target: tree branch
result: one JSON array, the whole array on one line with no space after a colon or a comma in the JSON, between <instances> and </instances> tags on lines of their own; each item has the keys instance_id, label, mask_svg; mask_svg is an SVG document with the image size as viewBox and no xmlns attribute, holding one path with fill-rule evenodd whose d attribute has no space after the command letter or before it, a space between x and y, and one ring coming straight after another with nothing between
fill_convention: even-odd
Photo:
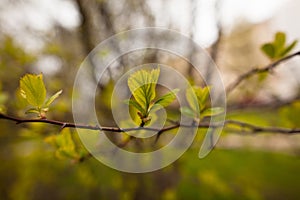
<instances>
[{"instance_id":1,"label":"tree branch","mask_svg":"<svg viewBox=\"0 0 300 200\"><path fill-rule=\"evenodd\" d=\"M279 127L264 127L258 126L244 122L233 120L227 120L222 123L212 123L204 122L197 124L181 124L178 122L171 122L174 124L160 129L156 128L144 127L136 127L123 129L118 127L103 127L88 125L83 125L66 122L56 121L57 120L39 119L25 119L21 118L13 117L0 113L0 119L3 119L15 122L17 124L32 123L44 123L59 126L62 128L75 128L91 130L105 131L114 132L127 132L141 130L156 131L159 135L165 132L181 127L191 128L195 127L200 128L217 128L228 125L235 125L239 127L245 128L254 133L258 133L262 132L288 134L293 134L300 133L300 128L296 128L292 129Z\"/></svg>"},{"instance_id":2,"label":"tree branch","mask_svg":"<svg viewBox=\"0 0 300 200\"><path fill-rule=\"evenodd\" d=\"M270 72L276 67L282 63L296 56L298 56L300 55L300 51L299 51L295 53L278 60L262 68L256 68L252 69L245 73L241 75L232 83L226 88L226 93L227 95L231 92L238 86L239 86L241 82L242 82L246 79L255 75L258 74L266 72Z\"/></svg>"}]
</instances>

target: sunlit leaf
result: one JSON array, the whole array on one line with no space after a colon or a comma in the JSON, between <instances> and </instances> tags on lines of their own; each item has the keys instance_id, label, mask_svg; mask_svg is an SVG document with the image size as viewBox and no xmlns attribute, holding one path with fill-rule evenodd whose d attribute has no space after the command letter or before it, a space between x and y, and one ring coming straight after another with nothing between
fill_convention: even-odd
<instances>
[{"instance_id":1,"label":"sunlit leaf","mask_svg":"<svg viewBox=\"0 0 300 200\"><path fill-rule=\"evenodd\" d=\"M200 96L197 95L198 98L200 103L200 108L201 110L204 109L205 106L209 97L210 89L210 87L203 87L205 88L200 89L202 88L198 89L202 92L200 92Z\"/></svg>"},{"instance_id":2,"label":"sunlit leaf","mask_svg":"<svg viewBox=\"0 0 300 200\"><path fill-rule=\"evenodd\" d=\"M205 107L209 96L210 88L208 87L200 88L202 87L193 86L193 87L188 89L186 93L186 98L191 108L196 112L200 112L201 109L202 111Z\"/></svg>"},{"instance_id":3,"label":"sunlit leaf","mask_svg":"<svg viewBox=\"0 0 300 200\"><path fill-rule=\"evenodd\" d=\"M26 108L24 107L28 106L28 101L21 95L21 91L19 87L16 91L15 96L16 94L16 104L18 108Z\"/></svg>"},{"instance_id":4,"label":"sunlit leaf","mask_svg":"<svg viewBox=\"0 0 300 200\"><path fill-rule=\"evenodd\" d=\"M175 89L171 91L159 98L155 103L155 104L159 104L164 107L165 107L171 104L176 98L176 93L180 92L179 91L179 89Z\"/></svg>"},{"instance_id":5,"label":"sunlit leaf","mask_svg":"<svg viewBox=\"0 0 300 200\"><path fill-rule=\"evenodd\" d=\"M52 96L45 102L45 106L47 107L51 104L52 104L55 99L57 99L62 92L62 90L61 90L57 92Z\"/></svg>"},{"instance_id":6,"label":"sunlit leaf","mask_svg":"<svg viewBox=\"0 0 300 200\"><path fill-rule=\"evenodd\" d=\"M188 102L189 105L194 112L198 112L200 108L199 107L198 100L196 95L196 91L194 91L198 89L195 87L191 87L187 89L186 94L186 98Z\"/></svg>"},{"instance_id":7,"label":"sunlit leaf","mask_svg":"<svg viewBox=\"0 0 300 200\"><path fill-rule=\"evenodd\" d=\"M24 99L26 99L29 104L33 106L40 107L42 106L45 100L46 96L46 89L44 85L43 78L42 74L37 75L31 74L26 74L25 76L21 78L20 83L20 93Z\"/></svg>"},{"instance_id":8,"label":"sunlit leaf","mask_svg":"<svg viewBox=\"0 0 300 200\"><path fill-rule=\"evenodd\" d=\"M274 48L273 44L269 43L265 44L261 47L261 49L268 57L272 59L273 58L275 57L275 46Z\"/></svg>"},{"instance_id":9,"label":"sunlit leaf","mask_svg":"<svg viewBox=\"0 0 300 200\"><path fill-rule=\"evenodd\" d=\"M153 101L154 100L156 95L155 90L156 85L158 80L160 71L159 68L150 71L144 70L140 70L134 73L130 76L128 80L128 84L129 88L132 93L133 96L136 101L144 110L148 110L149 107L152 100Z\"/></svg>"},{"instance_id":10,"label":"sunlit leaf","mask_svg":"<svg viewBox=\"0 0 300 200\"><path fill-rule=\"evenodd\" d=\"M281 59L281 58L285 56L296 46L297 42L298 41L295 41L288 45L286 43L286 34L283 32L277 32L275 35L274 40L273 42L267 43L262 46L261 49L270 59L275 60Z\"/></svg>"},{"instance_id":11,"label":"sunlit leaf","mask_svg":"<svg viewBox=\"0 0 300 200\"><path fill-rule=\"evenodd\" d=\"M131 100L126 100L125 103L134 107L144 115L146 114L146 112L135 100L129 99Z\"/></svg>"},{"instance_id":12,"label":"sunlit leaf","mask_svg":"<svg viewBox=\"0 0 300 200\"><path fill-rule=\"evenodd\" d=\"M201 114L201 117L214 116L220 114L224 112L224 109L220 107L216 107L212 108L208 108L204 110Z\"/></svg>"},{"instance_id":13,"label":"sunlit leaf","mask_svg":"<svg viewBox=\"0 0 300 200\"><path fill-rule=\"evenodd\" d=\"M39 114L40 113L39 110L38 110L35 108L31 108L29 109L24 113L27 114L32 113Z\"/></svg>"},{"instance_id":14,"label":"sunlit leaf","mask_svg":"<svg viewBox=\"0 0 300 200\"><path fill-rule=\"evenodd\" d=\"M286 34L282 32L277 32L275 35L274 46L278 53L281 49L285 48L284 47L286 42Z\"/></svg>"},{"instance_id":15,"label":"sunlit leaf","mask_svg":"<svg viewBox=\"0 0 300 200\"><path fill-rule=\"evenodd\" d=\"M180 108L180 110L182 114L187 116L193 118L196 116L197 116L194 111L187 107L184 107Z\"/></svg>"},{"instance_id":16,"label":"sunlit leaf","mask_svg":"<svg viewBox=\"0 0 300 200\"><path fill-rule=\"evenodd\" d=\"M281 57L283 57L287 55L296 45L296 44L299 42L295 40L294 42L293 42L283 50L280 54Z\"/></svg>"}]
</instances>

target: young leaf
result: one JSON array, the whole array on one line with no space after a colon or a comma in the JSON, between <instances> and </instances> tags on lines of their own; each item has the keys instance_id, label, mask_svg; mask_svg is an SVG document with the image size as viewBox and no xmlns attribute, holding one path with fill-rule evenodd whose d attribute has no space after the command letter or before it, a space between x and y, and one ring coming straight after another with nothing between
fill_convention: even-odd
<instances>
[{"instance_id":1,"label":"young leaf","mask_svg":"<svg viewBox=\"0 0 300 200\"><path fill-rule=\"evenodd\" d=\"M62 92L62 90L61 90L57 92L46 101L45 104L46 107L49 107L50 103L51 105L55 99L59 97L59 96Z\"/></svg>"},{"instance_id":2,"label":"young leaf","mask_svg":"<svg viewBox=\"0 0 300 200\"><path fill-rule=\"evenodd\" d=\"M26 74L25 76L21 78L20 83L20 92L23 98L26 99L29 104L36 107L41 107L43 104L45 100L46 96L46 89L44 85L43 79L43 75L41 74L37 75L31 74Z\"/></svg>"},{"instance_id":3,"label":"young leaf","mask_svg":"<svg viewBox=\"0 0 300 200\"><path fill-rule=\"evenodd\" d=\"M269 58L273 59L275 56L275 46L274 48L273 44L269 43L264 44L261 48L261 49Z\"/></svg>"},{"instance_id":4,"label":"young leaf","mask_svg":"<svg viewBox=\"0 0 300 200\"><path fill-rule=\"evenodd\" d=\"M180 110L182 114L192 118L195 118L196 115L194 111L187 107L182 107Z\"/></svg>"},{"instance_id":5,"label":"young leaf","mask_svg":"<svg viewBox=\"0 0 300 200\"><path fill-rule=\"evenodd\" d=\"M134 73L129 77L128 81L128 85L131 92L133 96L136 101L144 110L148 110L149 107L152 100L153 101L154 100L156 95L155 90L156 85L158 80L160 71L159 68L158 69L154 69L150 71L142 70L140 70Z\"/></svg>"},{"instance_id":6,"label":"young leaf","mask_svg":"<svg viewBox=\"0 0 300 200\"><path fill-rule=\"evenodd\" d=\"M131 100L126 100L125 103L134 107L144 115L146 115L146 111L134 100L130 99Z\"/></svg>"},{"instance_id":7,"label":"young leaf","mask_svg":"<svg viewBox=\"0 0 300 200\"><path fill-rule=\"evenodd\" d=\"M40 114L40 111L35 108L31 108L29 109L24 113L27 114L31 113Z\"/></svg>"},{"instance_id":8,"label":"young leaf","mask_svg":"<svg viewBox=\"0 0 300 200\"><path fill-rule=\"evenodd\" d=\"M159 104L163 107L165 107L172 103L176 98L176 93L180 92L179 91L179 89L175 89L171 91L159 98L154 104Z\"/></svg>"},{"instance_id":9,"label":"young leaf","mask_svg":"<svg viewBox=\"0 0 300 200\"><path fill-rule=\"evenodd\" d=\"M282 32L277 32L274 38L274 40L273 42L264 44L261 48L261 49L270 59L274 60L279 59L285 56L294 48L297 43L297 41L292 42L290 45L286 45L286 34Z\"/></svg>"},{"instance_id":10,"label":"young leaf","mask_svg":"<svg viewBox=\"0 0 300 200\"><path fill-rule=\"evenodd\" d=\"M200 113L201 117L214 116L222 113L223 111L224 113L224 109L220 107L213 107L215 108L211 108L205 109L201 114Z\"/></svg>"},{"instance_id":11,"label":"young leaf","mask_svg":"<svg viewBox=\"0 0 300 200\"><path fill-rule=\"evenodd\" d=\"M209 88L208 86L201 89L200 87L199 92L200 90L200 95L198 96L197 94L198 99L200 108L201 110L204 109L206 104L209 97L210 90L210 86Z\"/></svg>"},{"instance_id":12,"label":"young leaf","mask_svg":"<svg viewBox=\"0 0 300 200\"><path fill-rule=\"evenodd\" d=\"M286 56L296 45L298 42L296 39L295 41L288 46L281 52L279 56L282 57Z\"/></svg>"},{"instance_id":13,"label":"young leaf","mask_svg":"<svg viewBox=\"0 0 300 200\"><path fill-rule=\"evenodd\" d=\"M286 34L282 32L277 32L275 35L275 39L273 45L274 43L275 48L277 51L278 52L284 48L286 41Z\"/></svg>"},{"instance_id":14,"label":"young leaf","mask_svg":"<svg viewBox=\"0 0 300 200\"><path fill-rule=\"evenodd\" d=\"M189 104L193 111L194 110L195 112L199 112L204 109L209 96L210 88L208 87L200 88L202 87L193 86L193 87L188 89L186 93L186 97ZM195 97L196 95L196 99Z\"/></svg>"},{"instance_id":15,"label":"young leaf","mask_svg":"<svg viewBox=\"0 0 300 200\"><path fill-rule=\"evenodd\" d=\"M195 87L191 87L187 89L186 94L186 98L188 102L189 105L194 112L199 112L200 110L197 97L196 95L197 95L195 90L196 90L198 89L194 86Z\"/></svg>"}]
</instances>

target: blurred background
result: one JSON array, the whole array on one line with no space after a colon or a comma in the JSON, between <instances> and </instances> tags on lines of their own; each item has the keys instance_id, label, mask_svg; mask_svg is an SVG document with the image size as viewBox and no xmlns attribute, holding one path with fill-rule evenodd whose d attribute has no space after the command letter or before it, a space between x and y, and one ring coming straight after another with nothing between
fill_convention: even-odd
<instances>
[{"instance_id":1,"label":"blurred background","mask_svg":"<svg viewBox=\"0 0 300 200\"><path fill-rule=\"evenodd\" d=\"M27 73L43 73L47 91L51 94L63 88L63 94L49 112L48 118L64 121L72 121L72 105L71 101L73 84L79 66L90 51L102 41L117 33L131 29L152 26L172 29L190 37L208 52L221 72L226 86L240 74L254 67L263 67L271 61L261 53L260 48L262 44L273 40L274 35L278 30L287 33L287 43L299 38L300 32L297 20L300 16L300 1L296 0L185 0L155 0L149 1L115 0L1 0L0 5L0 111L12 115L25 117L23 106L19 103L17 92L20 77ZM264 134L244 134L243 130L234 133L225 129L216 147L205 159L198 159L198 151L204 134L199 135L191 148L176 162L161 170L145 174L132 174L120 172L107 167L93 158L89 158L81 162L71 157L55 156L55 148L49 144L49 137L60 134L60 128L43 124L16 125L12 122L0 120L0 199L299 199L300 173L300 137L296 135ZM276 69L271 75L253 77L241 84L228 98L228 109L227 118L241 120L264 126L279 126L291 128L300 126L300 78L299 58L294 58ZM132 64L163 63L176 67L189 78L195 76L189 64L177 58L162 56L159 52L150 50L134 55L125 55L116 61L113 67L121 71ZM100 97L97 101L97 113L105 125L114 125L109 106L109 99L114 83L108 79L99 86ZM81 146L74 130L69 130L73 133L76 145ZM208 64L205 76L210 77L210 68ZM191 48L191 58L195 56ZM300 50L298 46L293 51Z\"/></svg>"}]
</instances>

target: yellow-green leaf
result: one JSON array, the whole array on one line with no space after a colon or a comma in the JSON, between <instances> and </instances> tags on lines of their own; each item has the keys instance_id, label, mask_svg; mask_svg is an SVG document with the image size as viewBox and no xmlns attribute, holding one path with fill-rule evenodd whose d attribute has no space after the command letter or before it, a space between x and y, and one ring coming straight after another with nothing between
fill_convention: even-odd
<instances>
[{"instance_id":1,"label":"yellow-green leaf","mask_svg":"<svg viewBox=\"0 0 300 200\"><path fill-rule=\"evenodd\" d=\"M199 105L201 110L205 108L207 101L209 97L210 89L210 87L206 86L208 87L201 88L197 91L200 91L200 95L198 97L197 93L198 94L197 92L196 94L199 100Z\"/></svg>"},{"instance_id":2,"label":"yellow-green leaf","mask_svg":"<svg viewBox=\"0 0 300 200\"><path fill-rule=\"evenodd\" d=\"M195 118L197 115L194 111L187 107L182 107L180 110L182 114L192 118Z\"/></svg>"},{"instance_id":3,"label":"yellow-green leaf","mask_svg":"<svg viewBox=\"0 0 300 200\"><path fill-rule=\"evenodd\" d=\"M134 107L144 115L146 115L146 111L134 100L131 99L124 102L127 103L129 105L133 106Z\"/></svg>"},{"instance_id":4,"label":"yellow-green leaf","mask_svg":"<svg viewBox=\"0 0 300 200\"><path fill-rule=\"evenodd\" d=\"M200 109L198 105L199 105L198 102L198 100L196 94L196 87L194 86L195 87L191 87L187 89L186 94L186 98L188 102L189 105L193 111L197 112L201 111L198 109Z\"/></svg>"},{"instance_id":5,"label":"yellow-green leaf","mask_svg":"<svg viewBox=\"0 0 300 200\"><path fill-rule=\"evenodd\" d=\"M282 32L277 32L275 35L274 45L278 53L281 49L285 48L284 47L286 42L286 34Z\"/></svg>"},{"instance_id":6,"label":"yellow-green leaf","mask_svg":"<svg viewBox=\"0 0 300 200\"><path fill-rule=\"evenodd\" d=\"M213 107L215 108L210 108L206 109L201 113L201 117L214 116L222 113L223 111L224 113L224 109L220 107Z\"/></svg>"},{"instance_id":7,"label":"yellow-green leaf","mask_svg":"<svg viewBox=\"0 0 300 200\"><path fill-rule=\"evenodd\" d=\"M59 96L62 92L62 90L61 90L57 92L52 96L45 102L45 106L47 107L51 104L52 104L55 99L59 97Z\"/></svg>"},{"instance_id":8,"label":"yellow-green leaf","mask_svg":"<svg viewBox=\"0 0 300 200\"><path fill-rule=\"evenodd\" d=\"M178 93L179 89L175 89L171 91L159 98L155 103L155 104L159 104L164 107L165 107L171 104L176 98L176 93Z\"/></svg>"},{"instance_id":9,"label":"yellow-green leaf","mask_svg":"<svg viewBox=\"0 0 300 200\"><path fill-rule=\"evenodd\" d=\"M281 57L285 56L295 47L298 42L296 39L294 42L293 42L282 51L279 56Z\"/></svg>"},{"instance_id":10,"label":"yellow-green leaf","mask_svg":"<svg viewBox=\"0 0 300 200\"><path fill-rule=\"evenodd\" d=\"M128 86L132 94L136 101L144 110L148 110L149 107L152 100L153 101L154 100L156 95L155 90L156 85L158 80L160 71L159 68L150 71L146 70L141 70L137 71L130 76L128 80Z\"/></svg>"},{"instance_id":11,"label":"yellow-green leaf","mask_svg":"<svg viewBox=\"0 0 300 200\"><path fill-rule=\"evenodd\" d=\"M37 107L41 107L43 104L45 100L46 96L46 89L44 85L43 79L43 75L41 74L37 75L31 74L26 74L25 76L21 78L20 83L20 93L23 98L31 105Z\"/></svg>"},{"instance_id":12,"label":"yellow-green leaf","mask_svg":"<svg viewBox=\"0 0 300 200\"><path fill-rule=\"evenodd\" d=\"M29 109L24 113L27 114L31 113L40 114L40 111L35 108L31 108Z\"/></svg>"},{"instance_id":13,"label":"yellow-green leaf","mask_svg":"<svg viewBox=\"0 0 300 200\"><path fill-rule=\"evenodd\" d=\"M275 50L276 50L274 46L272 45L274 44L268 43L264 44L261 48L261 49L269 58L273 59L275 56Z\"/></svg>"},{"instance_id":14,"label":"yellow-green leaf","mask_svg":"<svg viewBox=\"0 0 300 200\"><path fill-rule=\"evenodd\" d=\"M201 88L201 87L194 86L190 88L189 88L186 93L186 98L190 106L195 112L199 112L204 109L209 96L210 88L208 87Z\"/></svg>"}]
</instances>

